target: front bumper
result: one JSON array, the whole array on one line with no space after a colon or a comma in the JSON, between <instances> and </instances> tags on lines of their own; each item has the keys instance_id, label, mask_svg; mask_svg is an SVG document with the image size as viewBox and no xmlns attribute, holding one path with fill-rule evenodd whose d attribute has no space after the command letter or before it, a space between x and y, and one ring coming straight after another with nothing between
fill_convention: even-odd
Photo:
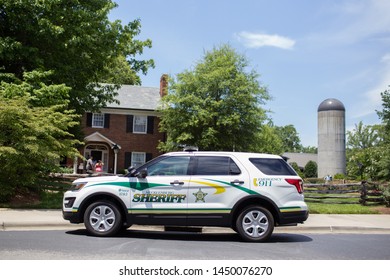
<instances>
[{"instance_id":1,"label":"front bumper","mask_svg":"<svg viewBox=\"0 0 390 280\"><path fill-rule=\"evenodd\" d=\"M79 212L68 211L64 211L63 209L62 214L64 219L70 221L70 223L78 224L79 223L83 223L83 218L80 214Z\"/></svg>"}]
</instances>

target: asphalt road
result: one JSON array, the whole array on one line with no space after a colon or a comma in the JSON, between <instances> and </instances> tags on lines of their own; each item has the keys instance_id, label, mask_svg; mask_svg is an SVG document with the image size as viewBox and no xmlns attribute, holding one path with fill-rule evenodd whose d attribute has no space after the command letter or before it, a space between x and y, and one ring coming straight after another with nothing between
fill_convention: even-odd
<instances>
[{"instance_id":1,"label":"asphalt road","mask_svg":"<svg viewBox=\"0 0 390 280\"><path fill-rule=\"evenodd\" d=\"M205 234L128 230L116 237L110 238L100 238L89 236L84 229L76 230L24 231L0 231L0 259L5 260L75 260L79 259L98 260L147 260L151 259L172 260L207 260L211 259L226 260L376 260L390 260L390 234L316 234L274 233L269 242L263 243L243 243L236 233L209 233Z\"/></svg>"}]
</instances>

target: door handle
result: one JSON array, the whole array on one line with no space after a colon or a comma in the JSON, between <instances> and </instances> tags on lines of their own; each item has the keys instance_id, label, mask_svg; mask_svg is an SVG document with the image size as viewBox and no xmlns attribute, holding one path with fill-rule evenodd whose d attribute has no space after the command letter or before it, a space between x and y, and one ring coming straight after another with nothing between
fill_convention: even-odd
<instances>
[{"instance_id":1,"label":"door handle","mask_svg":"<svg viewBox=\"0 0 390 280\"><path fill-rule=\"evenodd\" d=\"M184 185L184 182L176 180L172 182L169 183L172 185Z\"/></svg>"},{"instance_id":2,"label":"door handle","mask_svg":"<svg viewBox=\"0 0 390 280\"><path fill-rule=\"evenodd\" d=\"M236 180L229 182L232 184L238 185L239 184L240 185L244 184L244 181L241 181L237 179Z\"/></svg>"}]
</instances>

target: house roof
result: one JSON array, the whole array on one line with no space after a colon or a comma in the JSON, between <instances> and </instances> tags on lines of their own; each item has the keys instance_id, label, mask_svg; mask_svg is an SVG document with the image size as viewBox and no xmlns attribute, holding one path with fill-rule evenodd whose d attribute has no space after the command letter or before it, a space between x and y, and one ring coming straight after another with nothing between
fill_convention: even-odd
<instances>
[{"instance_id":1,"label":"house roof","mask_svg":"<svg viewBox=\"0 0 390 280\"><path fill-rule=\"evenodd\" d=\"M85 137L84 140L86 142L104 142L110 145L110 147L117 145L118 148L121 149L121 146L117 144L112 140L98 132L95 132Z\"/></svg>"},{"instance_id":2,"label":"house roof","mask_svg":"<svg viewBox=\"0 0 390 280\"><path fill-rule=\"evenodd\" d=\"M288 160L286 160L290 163L295 162L299 165L297 166L303 167L310 161L318 162L318 156L317 154L309 153L295 153L287 152L283 154L283 156L288 158Z\"/></svg>"},{"instance_id":3,"label":"house roof","mask_svg":"<svg viewBox=\"0 0 390 280\"><path fill-rule=\"evenodd\" d=\"M157 87L148 87L129 85L122 85L120 89L118 90L118 94L115 98L120 102L120 104L114 103L116 102L107 104L106 108L123 109L148 110L156 111L158 107L161 99L160 93L160 89Z\"/></svg>"}]
</instances>

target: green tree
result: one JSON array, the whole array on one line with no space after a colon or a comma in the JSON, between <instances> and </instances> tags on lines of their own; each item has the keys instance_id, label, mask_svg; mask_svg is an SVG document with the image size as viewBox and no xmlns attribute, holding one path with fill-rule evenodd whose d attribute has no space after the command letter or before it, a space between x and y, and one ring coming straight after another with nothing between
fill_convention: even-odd
<instances>
[{"instance_id":1,"label":"green tree","mask_svg":"<svg viewBox=\"0 0 390 280\"><path fill-rule=\"evenodd\" d=\"M352 131L347 131L347 148L347 171L349 176L354 176L358 178L385 179L390 179L390 156L388 152L390 149L390 91L386 90L381 93L382 101L382 110L376 112L382 121L382 123L378 125L365 126L362 122L359 122Z\"/></svg>"},{"instance_id":2,"label":"green tree","mask_svg":"<svg viewBox=\"0 0 390 280\"><path fill-rule=\"evenodd\" d=\"M358 124L355 124L355 128L351 131L347 131L347 144L348 148L355 149L363 149L372 147L376 146L381 142L380 131L379 126L365 126L361 120Z\"/></svg>"},{"instance_id":3,"label":"green tree","mask_svg":"<svg viewBox=\"0 0 390 280\"><path fill-rule=\"evenodd\" d=\"M379 166L380 170L378 174L380 178L390 179L390 156L389 152L390 148L390 91L386 90L381 93L382 103L382 111L377 111L378 115L382 121L383 127L384 127L383 132L383 145L381 145L379 152L381 156L379 162Z\"/></svg>"},{"instance_id":4,"label":"green tree","mask_svg":"<svg viewBox=\"0 0 390 280\"><path fill-rule=\"evenodd\" d=\"M193 70L186 70L170 81L169 93L163 98L161 131L166 132L168 136L167 142L160 145L161 149L166 151L174 148L175 144L182 144L195 145L204 150L228 150L245 151L250 149L257 140L258 133L263 123L266 119L266 111L260 107L270 98L265 87L260 85L258 80L259 76L254 70L248 71L249 63L245 56L238 54L230 45L224 45L211 51L205 52L204 57L196 65Z\"/></svg>"},{"instance_id":5,"label":"green tree","mask_svg":"<svg viewBox=\"0 0 390 280\"><path fill-rule=\"evenodd\" d=\"M0 72L5 73L13 73L18 79L22 79L23 73L35 70L46 71L52 71L50 78L50 84L64 84L70 88L69 95L70 107L81 113L87 110L97 110L107 103L114 100L116 87L106 85L102 86L99 82L109 80L117 74L117 69L120 68L129 74L123 80L113 79L113 82L122 82L139 84L140 80L136 73L141 72L146 75L148 69L154 65L152 60L137 60L136 56L142 53L144 48L151 47L151 40L140 41L136 39L140 32L141 25L138 19L124 26L120 21L108 21L108 13L118 5L109 0L55 0L51 1L23 0L1 0L0 5ZM127 62L123 61L126 56Z\"/></svg>"},{"instance_id":6,"label":"green tree","mask_svg":"<svg viewBox=\"0 0 390 280\"><path fill-rule=\"evenodd\" d=\"M275 131L275 127L272 127L274 126L267 124L269 125L263 125L260 129L255 137L258 140L253 143L251 148L250 149L251 151L263 153L276 154L282 154L283 152L283 144L277 133Z\"/></svg>"},{"instance_id":7,"label":"green tree","mask_svg":"<svg viewBox=\"0 0 390 280\"><path fill-rule=\"evenodd\" d=\"M347 131L347 171L349 175L357 178L364 177L368 177L372 179L377 179L380 168L379 164L381 156L381 147L383 144L383 125L365 125L361 122L359 122L352 131Z\"/></svg>"},{"instance_id":8,"label":"green tree","mask_svg":"<svg viewBox=\"0 0 390 280\"><path fill-rule=\"evenodd\" d=\"M384 139L386 142L390 142L390 92L389 90L385 90L385 91L381 93L382 103L382 111L377 111L377 113L385 127L385 135Z\"/></svg>"},{"instance_id":9,"label":"green tree","mask_svg":"<svg viewBox=\"0 0 390 280\"><path fill-rule=\"evenodd\" d=\"M141 85L141 79L134 70L130 68L128 62L124 56L119 56L112 60L109 64L105 66L104 72L99 79L100 82L112 84L118 84L137 85Z\"/></svg>"},{"instance_id":10,"label":"green tree","mask_svg":"<svg viewBox=\"0 0 390 280\"><path fill-rule=\"evenodd\" d=\"M318 167L316 162L310 160L310 161L307 162L304 168L304 174L305 178L316 178L318 177L317 173L318 171Z\"/></svg>"},{"instance_id":11,"label":"green tree","mask_svg":"<svg viewBox=\"0 0 390 280\"><path fill-rule=\"evenodd\" d=\"M316 154L318 152L318 148L314 146L301 146L300 151L303 153L311 153Z\"/></svg>"},{"instance_id":12,"label":"green tree","mask_svg":"<svg viewBox=\"0 0 390 280\"><path fill-rule=\"evenodd\" d=\"M37 179L56 169L61 156L75 157L79 154L75 146L80 143L68 132L69 128L78 124L77 120L79 116L71 110L66 110L69 101L65 100L69 93L69 88L64 85L48 85L38 81L47 77L47 73L25 73L25 80L30 82L12 83L1 83L0 90L0 162L2 163L0 175L0 201L7 201L14 193L17 188L29 187L37 183ZM50 101L48 96L53 97Z\"/></svg>"},{"instance_id":13,"label":"green tree","mask_svg":"<svg viewBox=\"0 0 390 280\"><path fill-rule=\"evenodd\" d=\"M291 125L281 126L276 126L276 132L280 138L283 144L283 152L296 152L300 151L301 147L301 142L298 134L294 126L290 124Z\"/></svg>"}]
</instances>

